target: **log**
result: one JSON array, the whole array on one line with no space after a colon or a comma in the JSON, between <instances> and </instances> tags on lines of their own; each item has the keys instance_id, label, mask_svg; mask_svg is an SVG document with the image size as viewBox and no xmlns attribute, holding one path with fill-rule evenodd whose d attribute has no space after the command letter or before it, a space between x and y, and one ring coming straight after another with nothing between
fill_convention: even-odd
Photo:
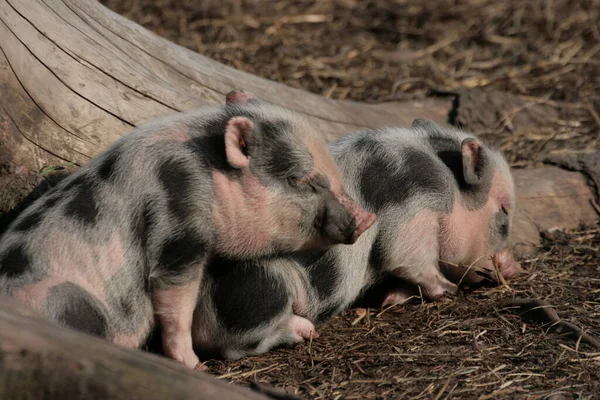
<instances>
[{"instance_id":1,"label":"log","mask_svg":"<svg viewBox=\"0 0 600 400\"><path fill-rule=\"evenodd\" d=\"M41 399L54 400L77 399L170 400L201 399L266 400L270 398L238 386L214 379L206 374L198 373L160 356L119 347L101 339L59 326L35 315L33 311L8 298L0 298L0 399Z\"/></svg>"},{"instance_id":2,"label":"log","mask_svg":"<svg viewBox=\"0 0 600 400\"><path fill-rule=\"evenodd\" d=\"M134 126L158 116L209 104L222 104L226 93L234 88L242 88L267 101L287 107L307 116L329 139L360 128L398 124L407 125L418 116L445 122L452 99L433 99L408 103L371 105L333 100L266 80L225 66L155 35L132 22L110 11L94 0L0 0L0 79L3 83L0 92L3 131L1 136L4 146L11 150L16 163L37 171L44 166L71 160L81 165Z\"/></svg>"}]
</instances>

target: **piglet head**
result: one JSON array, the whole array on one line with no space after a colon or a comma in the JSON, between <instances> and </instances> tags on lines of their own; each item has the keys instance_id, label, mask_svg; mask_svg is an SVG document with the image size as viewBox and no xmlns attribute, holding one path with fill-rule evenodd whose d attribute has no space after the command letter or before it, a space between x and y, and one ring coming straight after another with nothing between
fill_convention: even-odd
<instances>
[{"instance_id":1,"label":"piglet head","mask_svg":"<svg viewBox=\"0 0 600 400\"><path fill-rule=\"evenodd\" d=\"M255 177L269 193L265 206L270 216L263 221L268 226L281 251L313 250L322 249L335 244L353 244L375 222L375 215L359 206L345 191L340 171L322 136L304 120L286 110L258 101L250 93L239 91L227 93L226 104L232 116L227 124L225 135L225 150L228 163L234 168L242 170Z\"/></svg>"},{"instance_id":2,"label":"piglet head","mask_svg":"<svg viewBox=\"0 0 600 400\"><path fill-rule=\"evenodd\" d=\"M440 259L465 266L474 265L490 271L497 269L505 277L512 277L521 270L520 264L514 260L510 247L510 237L515 206L515 197L513 180L508 165L501 154L486 147L476 138L466 138L461 142L462 164L462 176L457 177L461 192L461 201L455 202L452 212L443 220L442 237L440 241ZM470 274L462 276L464 282L469 280Z\"/></svg>"}]
</instances>

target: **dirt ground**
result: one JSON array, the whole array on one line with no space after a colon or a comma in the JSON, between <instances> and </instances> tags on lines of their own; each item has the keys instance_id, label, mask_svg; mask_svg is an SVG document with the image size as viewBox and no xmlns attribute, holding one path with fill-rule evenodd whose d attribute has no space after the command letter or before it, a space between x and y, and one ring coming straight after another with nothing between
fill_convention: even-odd
<instances>
[{"instance_id":1,"label":"dirt ground","mask_svg":"<svg viewBox=\"0 0 600 400\"><path fill-rule=\"evenodd\" d=\"M475 88L524 96L527 108L542 104L556 111L538 125L514 130L507 115L501 117L502 124L490 126L473 125L474 130L504 149L513 167L540 165L546 157L594 151L600 149L600 0L550 0L546 1L486 0L394 1L350 0L205 0L101 0L105 5L169 39L238 69L334 98L374 102L408 99ZM525 323L508 301L515 298L543 299L553 306L560 317L593 336L600 337L600 222L571 233L547 233L538 252L522 261L526 273L504 285L462 293L454 299L436 303L419 302L382 309L352 309L321 327L319 340L234 362L208 360L209 372L239 384L264 383L310 399L399 399L496 398L541 399L600 398L600 348L555 333L556 324ZM40 180L35 176L21 186L32 187ZM24 172L11 170L14 176Z\"/></svg>"}]
</instances>

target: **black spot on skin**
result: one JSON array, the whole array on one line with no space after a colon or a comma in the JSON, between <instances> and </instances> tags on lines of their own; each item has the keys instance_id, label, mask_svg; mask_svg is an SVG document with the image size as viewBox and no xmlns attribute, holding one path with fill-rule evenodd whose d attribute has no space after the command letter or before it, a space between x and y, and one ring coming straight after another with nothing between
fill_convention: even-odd
<instances>
[{"instance_id":1,"label":"black spot on skin","mask_svg":"<svg viewBox=\"0 0 600 400\"><path fill-rule=\"evenodd\" d=\"M3 255L0 255L0 275L10 279L19 277L26 272L30 264L30 259L27 254L23 245L18 245L8 249Z\"/></svg>"},{"instance_id":2,"label":"black spot on skin","mask_svg":"<svg viewBox=\"0 0 600 400\"><path fill-rule=\"evenodd\" d=\"M491 187L492 168L486 166L482 172L483 178L482 184L476 185L470 185L465 181L461 146L461 142L455 138L445 137L440 132L431 134L428 138L429 143L442 161L452 173L465 200L465 205L470 209L477 209L482 207L487 201L487 196Z\"/></svg>"},{"instance_id":3,"label":"black spot on skin","mask_svg":"<svg viewBox=\"0 0 600 400\"><path fill-rule=\"evenodd\" d=\"M338 280L338 275L336 265L336 259L334 251L325 251L316 252L302 252L294 254L292 257L308 270L310 283L316 290L320 300L325 300L329 298L334 294Z\"/></svg>"},{"instance_id":4,"label":"black spot on skin","mask_svg":"<svg viewBox=\"0 0 600 400\"><path fill-rule=\"evenodd\" d=\"M217 314L217 319L225 329L234 332L242 332L259 326L269 321L284 311L288 303L289 294L284 283L273 277L268 275L258 262L246 262L236 261L221 258L211 261L206 270L207 278L211 280L212 286L212 298Z\"/></svg>"},{"instance_id":5,"label":"black spot on skin","mask_svg":"<svg viewBox=\"0 0 600 400\"><path fill-rule=\"evenodd\" d=\"M163 273L165 278L174 278L179 277L189 271L191 267L195 264L202 261L206 256L206 248L205 243L198 238L193 232L188 231L167 241L162 247L157 268Z\"/></svg>"},{"instance_id":6,"label":"black spot on skin","mask_svg":"<svg viewBox=\"0 0 600 400\"><path fill-rule=\"evenodd\" d=\"M394 275L388 271L383 271L377 273L373 280L373 284L363 289L361 293L352 305L352 308L358 307L365 308L379 308L388 294L392 291L402 288L410 287L411 283L401 278Z\"/></svg>"},{"instance_id":7,"label":"black spot on skin","mask_svg":"<svg viewBox=\"0 0 600 400\"><path fill-rule=\"evenodd\" d=\"M121 152L119 147L115 147L110 152L105 155L98 168L98 176L102 179L106 181L112 181L115 176L115 167L120 157Z\"/></svg>"},{"instance_id":8,"label":"black spot on skin","mask_svg":"<svg viewBox=\"0 0 600 400\"><path fill-rule=\"evenodd\" d=\"M122 312L125 317L132 317L134 314L134 307L132 303L132 299L128 298L121 298L119 301L119 308Z\"/></svg>"},{"instance_id":9,"label":"black spot on skin","mask_svg":"<svg viewBox=\"0 0 600 400\"><path fill-rule=\"evenodd\" d=\"M68 186L67 190L75 191L75 196L65 205L65 215L83 223L88 225L92 225L96 222L99 212L99 208L96 199L93 184L83 177L79 177Z\"/></svg>"},{"instance_id":10,"label":"black spot on skin","mask_svg":"<svg viewBox=\"0 0 600 400\"><path fill-rule=\"evenodd\" d=\"M310 172L312 165L293 156L299 151L293 151L285 133L293 129L289 121L277 119L271 120L264 120L253 114L250 110L235 106L226 108L223 114L212 120L205 122L201 127L206 134L193 138L192 143L195 150L201 154L200 158L208 163L207 167L218 170L227 174L239 174L239 170L232 167L227 161L225 149L224 136L227 124L231 118L240 116L245 117L253 121L255 125L255 129L252 140L249 144L252 165L262 170L268 175L278 178L286 178L292 175L305 176ZM311 160L307 150L306 160Z\"/></svg>"},{"instance_id":11,"label":"black spot on skin","mask_svg":"<svg viewBox=\"0 0 600 400\"><path fill-rule=\"evenodd\" d=\"M265 141L263 164L269 172L277 177L286 178L295 175L301 176L308 175L308 171L301 169L301 160L294 156L294 153L291 144L280 138L278 139L269 139Z\"/></svg>"},{"instance_id":12,"label":"black spot on skin","mask_svg":"<svg viewBox=\"0 0 600 400\"><path fill-rule=\"evenodd\" d=\"M340 307L337 305L333 305L323 310L318 313L314 321L318 324L323 323L330 319L334 316L340 313Z\"/></svg>"},{"instance_id":13,"label":"black spot on skin","mask_svg":"<svg viewBox=\"0 0 600 400\"><path fill-rule=\"evenodd\" d=\"M85 175L74 176L72 175L61 182L48 193L54 195L62 191L65 192L77 187L83 183L85 183L87 179Z\"/></svg>"},{"instance_id":14,"label":"black spot on skin","mask_svg":"<svg viewBox=\"0 0 600 400\"><path fill-rule=\"evenodd\" d=\"M13 229L15 231L26 231L31 229L39 225L43 218L44 213L42 209L38 209L29 213L25 216L20 219L16 224Z\"/></svg>"},{"instance_id":15,"label":"black spot on skin","mask_svg":"<svg viewBox=\"0 0 600 400\"><path fill-rule=\"evenodd\" d=\"M454 176L455 179L458 184L461 191L469 190L473 189L465 182L463 170L463 165L462 154L460 151L452 150L446 150L438 152L439 157L450 170Z\"/></svg>"},{"instance_id":16,"label":"black spot on skin","mask_svg":"<svg viewBox=\"0 0 600 400\"><path fill-rule=\"evenodd\" d=\"M194 185L194 176L184 160L179 161L171 159L167 159L159 166L158 173L158 178L162 185L166 193L169 211L172 215L180 221L184 221L188 220L193 202L190 198L190 190Z\"/></svg>"},{"instance_id":17,"label":"black spot on skin","mask_svg":"<svg viewBox=\"0 0 600 400\"><path fill-rule=\"evenodd\" d=\"M492 230L491 235L494 238L498 237L501 240L506 240L509 235L509 219L508 215L504 211L500 211L494 214L491 229Z\"/></svg>"},{"instance_id":18,"label":"black spot on skin","mask_svg":"<svg viewBox=\"0 0 600 400\"><path fill-rule=\"evenodd\" d=\"M138 243L141 249L146 249L148 245L151 233L157 222L154 214L152 200L146 200L135 214L132 223L132 232L134 240Z\"/></svg>"},{"instance_id":19,"label":"black spot on skin","mask_svg":"<svg viewBox=\"0 0 600 400\"><path fill-rule=\"evenodd\" d=\"M42 204L32 211L28 213L25 210L23 216L16 224L13 229L15 231L26 231L34 228L40 224L43 219L45 213L55 205L58 201L60 197L57 194L52 196L47 196L47 199L43 200Z\"/></svg>"},{"instance_id":20,"label":"black spot on skin","mask_svg":"<svg viewBox=\"0 0 600 400\"><path fill-rule=\"evenodd\" d=\"M69 282L50 288L46 306L50 309L58 310L56 314L58 321L67 326L76 330L98 336L104 338L108 336L108 329L107 320L101 303L86 291L79 286Z\"/></svg>"},{"instance_id":21,"label":"black spot on skin","mask_svg":"<svg viewBox=\"0 0 600 400\"><path fill-rule=\"evenodd\" d=\"M407 149L402 155L402 167L397 169L397 161L388 155L387 157L380 151L375 152L363 169L360 179L362 197L375 213L386 205L401 205L411 198L419 194L429 193L439 197L448 196L449 186L443 173L437 168L430 156L423 152L412 149ZM449 209L452 199L448 198L443 207Z\"/></svg>"},{"instance_id":22,"label":"black spot on skin","mask_svg":"<svg viewBox=\"0 0 600 400\"><path fill-rule=\"evenodd\" d=\"M44 201L43 206L47 209L54 207L54 205L58 202L60 198L58 195L53 195L55 196L48 196Z\"/></svg>"},{"instance_id":23,"label":"black spot on skin","mask_svg":"<svg viewBox=\"0 0 600 400\"><path fill-rule=\"evenodd\" d=\"M362 135L353 141L352 145L355 151L360 152L370 152L374 150L379 145L378 141L374 138L367 134L374 134L376 131L365 131L365 135Z\"/></svg>"},{"instance_id":24,"label":"black spot on skin","mask_svg":"<svg viewBox=\"0 0 600 400\"><path fill-rule=\"evenodd\" d=\"M154 212L152 200L146 200L141 203L141 207L134 212L131 225L133 243L138 244L140 251L140 256L139 260L140 266L137 270L141 284L147 294L151 293L151 284L148 278L150 274L149 252L152 245L151 241L153 232L157 224L157 220Z\"/></svg>"},{"instance_id":25,"label":"black spot on skin","mask_svg":"<svg viewBox=\"0 0 600 400\"><path fill-rule=\"evenodd\" d=\"M224 136L227 123L229 119L227 115L221 115L216 118L205 122L202 128L205 132L203 135L194 137L190 143L192 150L198 154L198 158L205 168L217 170L225 174L238 174L239 171L230 165L227 161Z\"/></svg>"},{"instance_id":26,"label":"black spot on skin","mask_svg":"<svg viewBox=\"0 0 600 400\"><path fill-rule=\"evenodd\" d=\"M386 248L385 243L383 239L384 234L379 231L372 246L369 257L369 266L377 271L381 271L385 263L386 257Z\"/></svg>"}]
</instances>

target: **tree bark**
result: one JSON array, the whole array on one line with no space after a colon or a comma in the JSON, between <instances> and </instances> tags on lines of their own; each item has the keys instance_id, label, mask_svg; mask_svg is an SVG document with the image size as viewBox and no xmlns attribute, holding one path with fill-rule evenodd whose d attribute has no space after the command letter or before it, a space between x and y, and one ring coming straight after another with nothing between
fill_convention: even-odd
<instances>
[{"instance_id":1,"label":"tree bark","mask_svg":"<svg viewBox=\"0 0 600 400\"><path fill-rule=\"evenodd\" d=\"M192 371L163 357L119 347L103 340L69 329L65 329L34 315L33 311L10 299L0 297L0 399L30 399L61 400L70 399L103 400L107 399L140 400L202 399L265 400L269 398L245 388L219 381L204 374Z\"/></svg>"},{"instance_id":2,"label":"tree bark","mask_svg":"<svg viewBox=\"0 0 600 400\"><path fill-rule=\"evenodd\" d=\"M82 164L136 125L159 116L208 104L222 104L228 91L239 88L252 92L262 99L294 110L305 115L330 139L340 134L361 128L397 124L406 125L419 116L445 121L451 101L435 99L405 104L371 105L337 101L284 86L225 66L157 36L128 20L110 11L94 0L1 0L0 5L0 80L4 83L0 89L4 129L2 133L3 144L13 151L15 162L36 170L48 163L71 161Z\"/></svg>"}]
</instances>

